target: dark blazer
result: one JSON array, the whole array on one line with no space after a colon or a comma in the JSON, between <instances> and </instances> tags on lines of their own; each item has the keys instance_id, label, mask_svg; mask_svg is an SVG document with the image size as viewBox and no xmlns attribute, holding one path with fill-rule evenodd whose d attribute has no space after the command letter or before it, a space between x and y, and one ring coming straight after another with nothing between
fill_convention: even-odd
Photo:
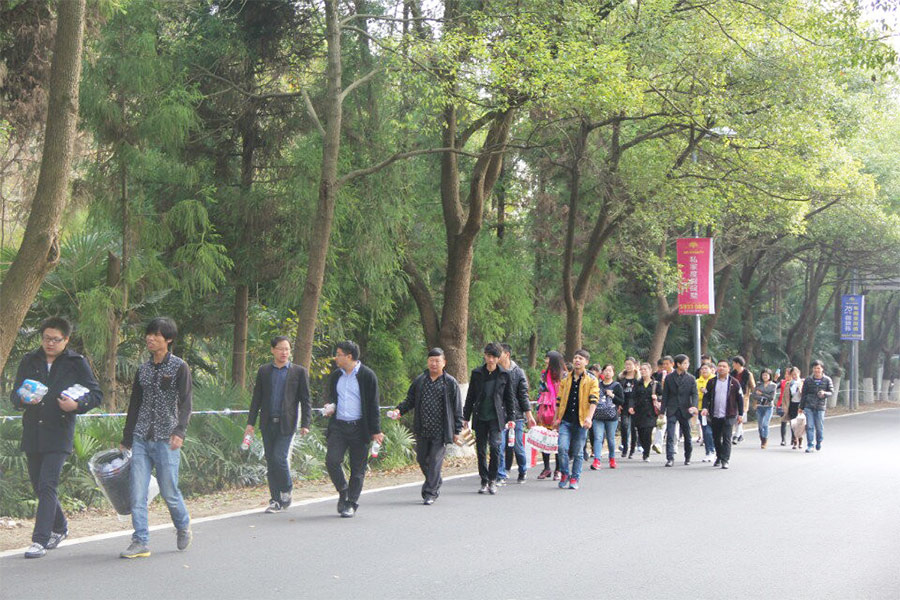
<instances>
[{"instance_id":1,"label":"dark blazer","mask_svg":"<svg viewBox=\"0 0 900 600\"><path fill-rule=\"evenodd\" d=\"M515 400L513 386L508 372L498 365L499 375L494 391L493 400L497 416L497 424L501 432L505 427L507 422L513 419L515 412ZM463 414L464 421L469 421L473 414L477 414L481 399L485 376L487 375L486 365L481 365L472 371Z\"/></svg>"},{"instance_id":2,"label":"dark blazer","mask_svg":"<svg viewBox=\"0 0 900 600\"><path fill-rule=\"evenodd\" d=\"M741 384L736 378L729 376L728 381L729 388L727 397L726 408L726 418L734 418L739 415L743 416L744 412L744 396ZM713 418L716 404L715 394L716 384L718 380L718 375L708 381L704 395L704 409L708 411L709 418Z\"/></svg>"},{"instance_id":3,"label":"dark blazer","mask_svg":"<svg viewBox=\"0 0 900 600\"><path fill-rule=\"evenodd\" d=\"M301 366L290 362L284 388L284 398L281 405L280 426L282 435L292 435L297 428L298 416L301 428L309 428L311 419L311 409L308 370ZM255 425L259 412L261 422L266 423L270 417L268 413L272 388L272 373L275 365L271 362L261 366L258 370L249 411L248 424Z\"/></svg>"},{"instance_id":4,"label":"dark blazer","mask_svg":"<svg viewBox=\"0 0 900 600\"><path fill-rule=\"evenodd\" d=\"M454 435L458 435L462 430L463 424L461 394L458 382L450 375L445 373L440 377L444 378L444 402L445 412L443 438L445 444L452 443ZM424 383L431 377L427 370L415 378L409 387L406 399L396 407L403 414L415 409L423 398ZM421 411L416 410L414 417L413 428L415 434L419 436L424 435L424 425Z\"/></svg>"},{"instance_id":5,"label":"dark blazer","mask_svg":"<svg viewBox=\"0 0 900 600\"><path fill-rule=\"evenodd\" d=\"M357 374L357 378L360 390L362 413L362 432L366 442L373 435L381 433L379 405L379 391L377 377L373 371L364 364L360 364L360 368ZM343 371L337 368L331 373L326 381L325 392L326 403L331 402L335 403L335 411L329 419L327 432L329 432L336 418L339 400L337 392L337 383Z\"/></svg>"},{"instance_id":6,"label":"dark blazer","mask_svg":"<svg viewBox=\"0 0 900 600\"><path fill-rule=\"evenodd\" d=\"M674 416L680 412L685 416L690 416L688 409L692 407L696 408L698 404L698 392L696 380L692 375L686 372L680 376L677 371L668 375L664 381L662 397L662 407L667 417Z\"/></svg>"},{"instance_id":7,"label":"dark blazer","mask_svg":"<svg viewBox=\"0 0 900 600\"><path fill-rule=\"evenodd\" d=\"M76 414L84 414L101 403L102 395L99 384L85 358L68 348L55 359L48 374L46 359L43 349L39 349L25 355L19 365L11 395L12 405L19 410L24 410L21 450L28 453L43 452L72 452ZM40 403L36 405L25 404L17 392L25 378L43 382L49 390ZM62 391L75 384L80 384L89 389L89 393L78 401L78 408L70 413L62 410L57 401Z\"/></svg>"},{"instance_id":8,"label":"dark blazer","mask_svg":"<svg viewBox=\"0 0 900 600\"><path fill-rule=\"evenodd\" d=\"M511 361L511 367L508 371L513 389L515 399L514 406L514 412L510 420L515 420L524 418L524 412L532 411L529 399L529 387L526 374L522 368L513 361Z\"/></svg>"},{"instance_id":9,"label":"dark blazer","mask_svg":"<svg viewBox=\"0 0 900 600\"><path fill-rule=\"evenodd\" d=\"M658 396L659 381L652 379L650 385L645 387L642 379L637 381L633 389L632 398L632 406L635 412L632 417L634 426L639 428L650 427L655 427L657 420L657 415L653 405L652 396L655 392Z\"/></svg>"}]
</instances>

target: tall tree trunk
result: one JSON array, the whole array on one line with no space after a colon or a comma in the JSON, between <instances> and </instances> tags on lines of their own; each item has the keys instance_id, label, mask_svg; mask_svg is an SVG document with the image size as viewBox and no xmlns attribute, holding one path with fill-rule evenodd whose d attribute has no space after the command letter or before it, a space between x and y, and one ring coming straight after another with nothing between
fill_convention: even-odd
<instances>
[{"instance_id":1,"label":"tall tree trunk","mask_svg":"<svg viewBox=\"0 0 900 600\"><path fill-rule=\"evenodd\" d=\"M408 259L404 261L403 268L407 276L407 287L419 311L427 347L432 348L440 345L440 322L430 291L425 281L413 263Z\"/></svg>"},{"instance_id":2,"label":"tall tree trunk","mask_svg":"<svg viewBox=\"0 0 900 600\"><path fill-rule=\"evenodd\" d=\"M708 354L709 340L714 330L720 315L722 311L725 298L730 282L733 271L733 265L727 264L720 271L716 289L715 300L715 313L707 316L703 322L701 334L701 354Z\"/></svg>"},{"instance_id":3,"label":"tall tree trunk","mask_svg":"<svg viewBox=\"0 0 900 600\"><path fill-rule=\"evenodd\" d=\"M108 334L100 383L104 398L104 406L107 411L114 412L117 407L117 383L116 372L120 325L120 311L115 309L109 312L108 325ZM107 287L112 288L119 286L122 279L122 261L112 252L108 252L107 259Z\"/></svg>"},{"instance_id":4,"label":"tall tree trunk","mask_svg":"<svg viewBox=\"0 0 900 600\"><path fill-rule=\"evenodd\" d=\"M528 368L532 369L536 368L537 362L538 340L537 332L533 332L529 339L527 355L527 360Z\"/></svg>"},{"instance_id":5,"label":"tall tree trunk","mask_svg":"<svg viewBox=\"0 0 900 600\"><path fill-rule=\"evenodd\" d=\"M244 389L246 384L247 340L248 340L249 286L243 283L235 285L235 295L233 315L234 324L233 329L232 370L232 384L237 388Z\"/></svg>"},{"instance_id":6,"label":"tall tree trunk","mask_svg":"<svg viewBox=\"0 0 900 600\"><path fill-rule=\"evenodd\" d=\"M34 198L21 245L0 286L0 372L4 368L19 328L46 275L59 261L59 223L67 202L69 174L76 131L85 10L85 0L68 0L58 4L57 29L50 75L48 108L40 171Z\"/></svg>"},{"instance_id":7,"label":"tall tree trunk","mask_svg":"<svg viewBox=\"0 0 900 600\"><path fill-rule=\"evenodd\" d=\"M319 303L323 286L327 255L329 250L337 191L338 158L340 150L342 111L342 85L341 34L339 4L338 0L324 0L327 52L326 73L326 89L324 103L324 123L321 171L315 223L311 237L307 272L298 313L299 322L294 352L294 361L306 367L310 366Z\"/></svg>"}]
</instances>

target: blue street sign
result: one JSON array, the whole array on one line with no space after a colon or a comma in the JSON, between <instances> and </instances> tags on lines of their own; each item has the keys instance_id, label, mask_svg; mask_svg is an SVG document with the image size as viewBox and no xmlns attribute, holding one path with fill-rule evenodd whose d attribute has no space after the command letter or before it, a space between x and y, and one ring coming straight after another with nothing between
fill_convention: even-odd
<instances>
[{"instance_id":1,"label":"blue street sign","mask_svg":"<svg viewBox=\"0 0 900 600\"><path fill-rule=\"evenodd\" d=\"M864 325L865 295L842 295L841 314L841 333L840 338L843 340L853 340L860 341L864 340Z\"/></svg>"}]
</instances>

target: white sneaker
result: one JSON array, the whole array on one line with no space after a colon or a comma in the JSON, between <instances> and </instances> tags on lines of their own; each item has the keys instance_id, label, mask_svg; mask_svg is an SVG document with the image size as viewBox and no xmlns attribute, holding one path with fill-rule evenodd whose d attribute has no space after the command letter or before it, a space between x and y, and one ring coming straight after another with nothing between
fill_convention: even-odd
<instances>
[{"instance_id":1,"label":"white sneaker","mask_svg":"<svg viewBox=\"0 0 900 600\"><path fill-rule=\"evenodd\" d=\"M704 458L700 461L705 463L708 462L709 462L709 456L708 454L704 456Z\"/></svg>"}]
</instances>

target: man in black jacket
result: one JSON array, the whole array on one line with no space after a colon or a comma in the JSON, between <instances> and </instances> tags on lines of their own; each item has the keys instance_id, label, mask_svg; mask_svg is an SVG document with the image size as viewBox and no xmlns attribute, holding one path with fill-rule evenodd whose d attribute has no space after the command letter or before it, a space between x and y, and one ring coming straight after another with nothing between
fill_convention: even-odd
<instances>
[{"instance_id":1,"label":"man in black jacket","mask_svg":"<svg viewBox=\"0 0 900 600\"><path fill-rule=\"evenodd\" d=\"M684 464L689 466L692 452L690 421L691 416L697 413L698 395L696 380L687 370L690 362L687 356L682 353L674 357L675 371L665 377L663 387L662 407L665 415L667 428L666 451L667 458L666 467L672 467L674 463L675 447L678 437L676 426L680 425L684 440L685 457Z\"/></svg>"},{"instance_id":2,"label":"man in black jacket","mask_svg":"<svg viewBox=\"0 0 900 600\"><path fill-rule=\"evenodd\" d=\"M267 468L267 476L270 492L270 503L265 513L277 513L291 504L292 481L289 463L290 450L299 419L301 436L309 432L311 416L308 371L304 367L290 363L291 343L287 336L275 336L270 343L273 361L260 367L256 378L245 435L253 435L256 419L259 414Z\"/></svg>"},{"instance_id":3,"label":"man in black jacket","mask_svg":"<svg viewBox=\"0 0 900 600\"><path fill-rule=\"evenodd\" d=\"M476 450L481 481L480 494L488 493L496 495L499 460L501 449L501 431L514 427L514 423L508 416L514 413L514 398L512 386L508 372L498 365L502 351L498 343L488 343L484 349L485 364L476 368L472 372L463 414L464 426L468 428L468 423L471 418L476 438ZM488 445L490 445L490 457L488 462Z\"/></svg>"},{"instance_id":4,"label":"man in black jacket","mask_svg":"<svg viewBox=\"0 0 900 600\"><path fill-rule=\"evenodd\" d=\"M441 472L446 444L459 442L459 436L463 425L461 395L458 382L450 375L444 372L446 361L444 351L440 348L433 348L428 352L427 369L413 380L408 390L406 398L389 416L396 419L410 411L415 410L413 429L416 439L416 454L418 463L425 478L421 493L425 505L432 505L439 495L442 482Z\"/></svg>"},{"instance_id":5,"label":"man in black jacket","mask_svg":"<svg viewBox=\"0 0 900 600\"><path fill-rule=\"evenodd\" d=\"M518 474L517 483L524 483L526 479L527 467L527 458L525 453L524 432L526 422L529 427L534 427L536 423L532 415L531 407L529 399L529 387L527 377L523 369L511 359L511 347L508 343L501 344L502 351L499 363L501 367L509 372L511 383L514 393L514 413L511 420L515 422L513 446L505 445L505 451L500 453L498 469L498 483L505 483L508 477L508 468L511 472L514 454L518 465Z\"/></svg>"},{"instance_id":6,"label":"man in black jacket","mask_svg":"<svg viewBox=\"0 0 900 600\"><path fill-rule=\"evenodd\" d=\"M68 535L67 521L58 500L57 489L63 464L72 452L76 415L85 413L100 404L103 395L85 357L67 348L71 333L71 324L61 317L52 317L40 324L41 348L25 355L19 365L11 396L13 407L24 411L21 450L26 453L29 476L38 500L31 545L25 554L26 559L43 557L47 549L54 549ZM18 393L26 379L44 384L48 389L42 397ZM89 391L80 396L73 392L62 394L77 383Z\"/></svg>"},{"instance_id":7,"label":"man in black jacket","mask_svg":"<svg viewBox=\"0 0 900 600\"><path fill-rule=\"evenodd\" d=\"M330 374L326 383L326 397L334 405L328 407L331 417L328 424L327 437L326 465L329 475L339 494L338 511L341 517L352 518L358 509L358 502L363 486L367 465L369 442L382 443L384 438L380 425L378 380L374 372L359 361L359 346L351 341L337 343L334 359L338 368ZM348 483L342 467L343 460L349 450L350 478Z\"/></svg>"},{"instance_id":8,"label":"man in black jacket","mask_svg":"<svg viewBox=\"0 0 900 600\"><path fill-rule=\"evenodd\" d=\"M701 414L710 418L717 458L713 466L728 470L730 460L734 424L743 422L744 408L744 396L742 387L739 381L729 374L729 365L727 360L720 360L717 364L717 376L708 381L704 395L704 407Z\"/></svg>"}]
</instances>

